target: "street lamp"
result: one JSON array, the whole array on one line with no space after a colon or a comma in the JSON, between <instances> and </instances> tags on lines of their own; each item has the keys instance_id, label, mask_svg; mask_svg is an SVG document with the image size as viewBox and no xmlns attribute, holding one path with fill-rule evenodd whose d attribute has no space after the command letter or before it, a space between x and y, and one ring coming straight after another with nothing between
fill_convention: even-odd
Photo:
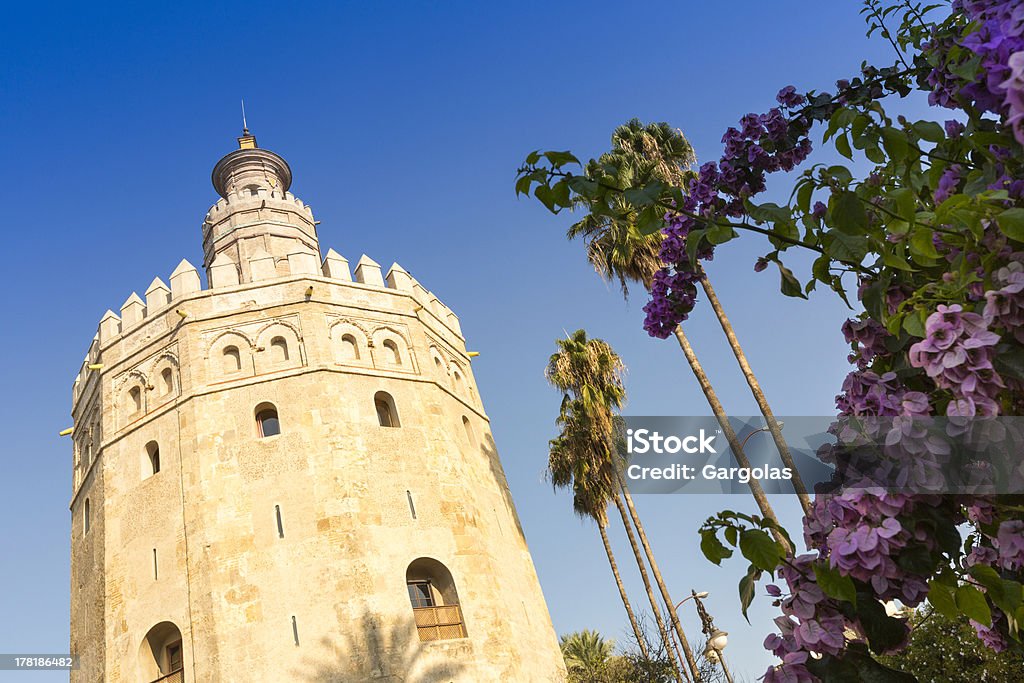
<instances>
[{"instance_id":1,"label":"street lamp","mask_svg":"<svg viewBox=\"0 0 1024 683\"><path fill-rule=\"evenodd\" d=\"M728 633L715 627L711 616L704 606L702 600L710 596L707 591L698 592L691 590L691 595L685 598L676 605L676 609L688 600L693 599L702 624L702 631L708 638L708 642L704 652L705 659L714 664L720 664L724 675L728 683L733 683L731 675L725 663L722 653L728 642ZM766 428L757 431L766 431Z\"/></svg>"},{"instance_id":2,"label":"street lamp","mask_svg":"<svg viewBox=\"0 0 1024 683\"><path fill-rule=\"evenodd\" d=\"M743 450L747 442L752 436L761 432L770 431L770 426L765 426L761 428L753 431L748 434L743 441L740 446L740 450ZM785 423L780 421L776 423L777 427L781 430Z\"/></svg>"}]
</instances>

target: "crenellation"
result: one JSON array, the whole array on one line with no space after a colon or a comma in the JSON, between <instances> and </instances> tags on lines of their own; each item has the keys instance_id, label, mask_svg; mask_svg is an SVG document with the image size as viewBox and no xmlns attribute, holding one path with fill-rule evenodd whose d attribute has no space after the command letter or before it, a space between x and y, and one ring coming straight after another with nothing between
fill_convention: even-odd
<instances>
[{"instance_id":1,"label":"crenellation","mask_svg":"<svg viewBox=\"0 0 1024 683\"><path fill-rule=\"evenodd\" d=\"M201 291L202 285L198 271L187 259L183 259L172 273L170 277L170 284L172 300L181 298L189 294L196 292Z\"/></svg>"},{"instance_id":2,"label":"crenellation","mask_svg":"<svg viewBox=\"0 0 1024 683\"><path fill-rule=\"evenodd\" d=\"M269 254L265 249L259 248L253 253L249 259L250 280L253 282L272 279L278 276L274 257Z\"/></svg>"},{"instance_id":3,"label":"crenellation","mask_svg":"<svg viewBox=\"0 0 1024 683\"><path fill-rule=\"evenodd\" d=\"M343 281L351 282L352 278L347 260L331 247L324 258L322 266L322 272L325 277Z\"/></svg>"},{"instance_id":4,"label":"crenellation","mask_svg":"<svg viewBox=\"0 0 1024 683\"><path fill-rule=\"evenodd\" d=\"M146 315L146 309L145 304L135 291L133 292L121 307L121 315L122 327L125 328L132 326L137 323L142 321Z\"/></svg>"},{"instance_id":5,"label":"crenellation","mask_svg":"<svg viewBox=\"0 0 1024 683\"><path fill-rule=\"evenodd\" d=\"M355 281L360 283L382 288L385 287L380 265L365 254L363 254L357 263L355 270Z\"/></svg>"},{"instance_id":6,"label":"crenellation","mask_svg":"<svg viewBox=\"0 0 1024 683\"><path fill-rule=\"evenodd\" d=\"M108 309L100 321L99 326L99 337L101 345L105 344L121 334L121 320L119 316L112 311Z\"/></svg>"},{"instance_id":7,"label":"crenellation","mask_svg":"<svg viewBox=\"0 0 1024 683\"><path fill-rule=\"evenodd\" d=\"M240 284L239 273L237 264L225 253L221 253L212 262L209 270L210 284L211 288L219 288L233 286Z\"/></svg>"},{"instance_id":8,"label":"crenellation","mask_svg":"<svg viewBox=\"0 0 1024 683\"><path fill-rule=\"evenodd\" d=\"M289 269L291 275L317 275L321 273L318 261L317 255L306 251L299 251L288 254L287 258Z\"/></svg>"},{"instance_id":9,"label":"crenellation","mask_svg":"<svg viewBox=\"0 0 1024 683\"><path fill-rule=\"evenodd\" d=\"M145 294L146 298L146 310L148 316L152 316L155 312L160 310L169 304L171 299L171 292L168 286L157 276L147 289Z\"/></svg>"},{"instance_id":10,"label":"crenellation","mask_svg":"<svg viewBox=\"0 0 1024 683\"><path fill-rule=\"evenodd\" d=\"M394 263L389 270L386 279L388 287L401 291L413 292L413 281L411 277L398 263Z\"/></svg>"}]
</instances>

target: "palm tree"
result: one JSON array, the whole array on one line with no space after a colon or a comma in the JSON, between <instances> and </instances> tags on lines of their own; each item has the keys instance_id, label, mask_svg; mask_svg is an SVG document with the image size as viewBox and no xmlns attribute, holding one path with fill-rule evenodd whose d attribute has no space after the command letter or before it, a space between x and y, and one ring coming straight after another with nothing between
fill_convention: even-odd
<instances>
[{"instance_id":1,"label":"palm tree","mask_svg":"<svg viewBox=\"0 0 1024 683\"><path fill-rule=\"evenodd\" d=\"M663 599L667 604L674 630L682 645L690 672L697 677L697 665L638 517L629 498L628 506L623 504L620 465L615 446L615 411L621 409L625 399L625 390L622 376L625 369L621 359L607 343L598 339L587 339L585 331L579 330L563 340L558 340L559 351L551 356L545 374L550 383L565 394L558 423L573 428L567 431L579 443L586 444L575 463L576 473L575 480L587 481L589 489L614 503L621 516L665 644L669 649L669 642L655 595L651 587L644 556L650 564ZM640 533L641 544L637 543L633 530L635 525Z\"/></svg>"},{"instance_id":2,"label":"palm tree","mask_svg":"<svg viewBox=\"0 0 1024 683\"><path fill-rule=\"evenodd\" d=\"M573 488L573 509L579 516L592 519L596 522L615 582L639 647L645 659L649 657L646 642L625 589L607 533L607 523L608 481L602 486L598 485L597 478L580 471L586 469L590 458L588 432L580 430L577 423L572 419L573 411L566 411L558 420L563 426L561 435L550 442L548 476L555 488Z\"/></svg>"},{"instance_id":3,"label":"palm tree","mask_svg":"<svg viewBox=\"0 0 1024 683\"><path fill-rule=\"evenodd\" d=\"M612 150L588 165L587 175L592 178L612 170L621 187L643 186L655 179L676 187L682 187L690 173L688 169L696 157L681 131L673 130L663 123L644 126L635 119L613 131ZM588 260L605 280L618 280L624 296L628 296L628 283L638 283L648 290L656 272L664 265L658 255L662 236L660 232L643 235L635 224L636 215L626 212L625 221L609 212L592 210L585 217L570 227L566 234L569 239L580 238L584 240ZM712 306L777 445L784 463L793 473L792 483L805 510L809 510L809 498L773 414L744 354L733 329L706 275L701 272L701 283ZM719 400L681 326L676 326L674 334L729 443L740 467L751 466ZM758 481L752 478L748 484L761 512L766 518L778 521L773 509ZM619 209L629 206L621 195L614 195ZM778 542L789 545L780 534L774 533Z\"/></svg>"},{"instance_id":4,"label":"palm tree","mask_svg":"<svg viewBox=\"0 0 1024 683\"><path fill-rule=\"evenodd\" d=\"M560 645L567 669L590 680L596 680L608 660L611 656L614 648L614 640L602 638L598 631L585 630L561 636Z\"/></svg>"}]
</instances>

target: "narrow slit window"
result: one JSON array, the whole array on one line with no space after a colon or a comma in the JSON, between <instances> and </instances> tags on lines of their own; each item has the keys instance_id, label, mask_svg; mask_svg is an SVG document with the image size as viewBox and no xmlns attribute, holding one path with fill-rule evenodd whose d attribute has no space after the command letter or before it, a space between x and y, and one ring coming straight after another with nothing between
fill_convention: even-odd
<instances>
[{"instance_id":1,"label":"narrow slit window","mask_svg":"<svg viewBox=\"0 0 1024 683\"><path fill-rule=\"evenodd\" d=\"M397 344L392 340L388 339L383 342L383 347L386 352L385 359L388 364L399 366L401 365L401 356Z\"/></svg>"},{"instance_id":2,"label":"narrow slit window","mask_svg":"<svg viewBox=\"0 0 1024 683\"><path fill-rule=\"evenodd\" d=\"M153 559L153 574L154 580L158 580L158 568L157 549L154 548L152 551Z\"/></svg>"},{"instance_id":3,"label":"narrow slit window","mask_svg":"<svg viewBox=\"0 0 1024 683\"><path fill-rule=\"evenodd\" d=\"M173 372L171 368L165 368L161 373L161 395L167 395L172 394L174 390L174 385Z\"/></svg>"},{"instance_id":4,"label":"narrow slit window","mask_svg":"<svg viewBox=\"0 0 1024 683\"><path fill-rule=\"evenodd\" d=\"M341 339L341 346L342 358L345 360L359 360L360 356L357 339L353 335L349 334L344 334Z\"/></svg>"},{"instance_id":5,"label":"narrow slit window","mask_svg":"<svg viewBox=\"0 0 1024 683\"><path fill-rule=\"evenodd\" d=\"M89 533L91 525L91 505L90 500L86 498L83 505L83 529L85 534Z\"/></svg>"},{"instance_id":6,"label":"narrow slit window","mask_svg":"<svg viewBox=\"0 0 1024 683\"><path fill-rule=\"evenodd\" d=\"M155 442L150 442L146 447L146 453L148 457L148 464L149 472L146 474L149 476L154 475L160 472L161 467L159 445Z\"/></svg>"},{"instance_id":7,"label":"narrow slit window","mask_svg":"<svg viewBox=\"0 0 1024 683\"><path fill-rule=\"evenodd\" d=\"M299 637L297 625L297 621L296 616L293 615L291 618L291 622L294 642L295 646L299 646Z\"/></svg>"},{"instance_id":8,"label":"narrow slit window","mask_svg":"<svg viewBox=\"0 0 1024 683\"><path fill-rule=\"evenodd\" d=\"M142 395L141 388L137 386L130 388L128 395L127 408L130 414L132 414L141 410L142 404Z\"/></svg>"},{"instance_id":9,"label":"narrow slit window","mask_svg":"<svg viewBox=\"0 0 1024 683\"><path fill-rule=\"evenodd\" d=\"M374 398L375 408L380 426L385 427L399 427L400 425L398 416L393 399L389 393L383 392L377 392Z\"/></svg>"},{"instance_id":10,"label":"narrow slit window","mask_svg":"<svg viewBox=\"0 0 1024 683\"><path fill-rule=\"evenodd\" d=\"M407 496L407 500L410 512L412 519L417 519L417 515L414 501L410 490L406 491Z\"/></svg>"},{"instance_id":11,"label":"narrow slit window","mask_svg":"<svg viewBox=\"0 0 1024 683\"><path fill-rule=\"evenodd\" d=\"M271 404L263 404L257 407L256 414L256 419L259 437L263 438L280 434L281 430L277 409Z\"/></svg>"},{"instance_id":12,"label":"narrow slit window","mask_svg":"<svg viewBox=\"0 0 1024 683\"><path fill-rule=\"evenodd\" d=\"M284 538L284 533L282 515L280 505L275 505L275 513L277 529L278 534L279 538Z\"/></svg>"},{"instance_id":13,"label":"narrow slit window","mask_svg":"<svg viewBox=\"0 0 1024 683\"><path fill-rule=\"evenodd\" d=\"M465 434L468 444L472 447L477 446L475 434L473 430L472 426L467 416L463 416L462 419Z\"/></svg>"},{"instance_id":14,"label":"narrow slit window","mask_svg":"<svg viewBox=\"0 0 1024 683\"><path fill-rule=\"evenodd\" d=\"M241 355L238 347L232 345L227 347L223 351L223 368L225 373L233 373L241 371Z\"/></svg>"},{"instance_id":15,"label":"narrow slit window","mask_svg":"<svg viewBox=\"0 0 1024 683\"><path fill-rule=\"evenodd\" d=\"M288 361L290 356L289 351L288 344L284 337L278 336L271 339L271 358L274 363L282 363Z\"/></svg>"}]
</instances>

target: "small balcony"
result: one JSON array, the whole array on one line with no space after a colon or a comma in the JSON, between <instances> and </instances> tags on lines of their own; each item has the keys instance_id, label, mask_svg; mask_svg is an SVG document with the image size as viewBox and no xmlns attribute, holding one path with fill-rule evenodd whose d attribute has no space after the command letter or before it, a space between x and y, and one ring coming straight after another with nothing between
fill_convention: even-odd
<instances>
[{"instance_id":1,"label":"small balcony","mask_svg":"<svg viewBox=\"0 0 1024 683\"><path fill-rule=\"evenodd\" d=\"M183 669L179 669L154 680L150 683L184 683L184 676Z\"/></svg>"},{"instance_id":2,"label":"small balcony","mask_svg":"<svg viewBox=\"0 0 1024 683\"><path fill-rule=\"evenodd\" d=\"M414 608L413 613L420 641L424 642L449 639L466 638L466 633L460 607L456 605L450 605Z\"/></svg>"}]
</instances>

